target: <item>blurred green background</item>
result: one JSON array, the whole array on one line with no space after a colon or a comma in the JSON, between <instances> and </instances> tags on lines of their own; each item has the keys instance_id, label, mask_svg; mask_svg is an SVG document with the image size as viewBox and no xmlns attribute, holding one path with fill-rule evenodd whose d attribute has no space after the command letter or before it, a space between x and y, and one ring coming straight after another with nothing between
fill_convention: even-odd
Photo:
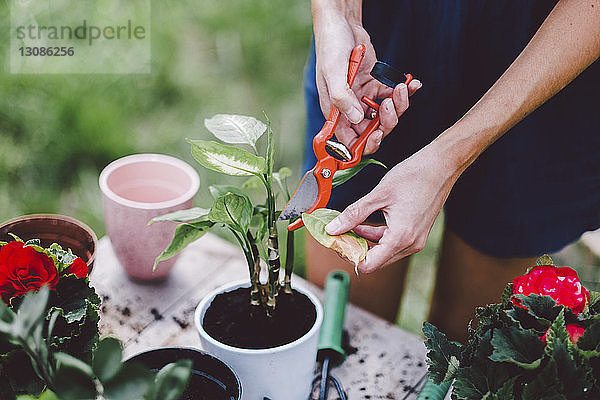
<instances>
[{"instance_id":1,"label":"blurred green background","mask_svg":"<svg viewBox=\"0 0 600 400\"><path fill-rule=\"evenodd\" d=\"M3 64L0 77L0 221L24 214L49 212L67 214L88 223L101 237L104 233L101 196L97 183L98 174L110 161L129 154L151 152L168 154L183 159L196 166L203 184L195 202L206 207L210 202L207 186L225 181L223 176L200 167L193 160L184 138L210 138L202 120L216 113L248 114L261 118L263 111L269 115L276 135L276 167L289 166L296 174L289 181L296 182L302 160L305 117L302 87L302 76L312 32L310 2L291 0L185 0L174 2L152 1L152 73L147 75L14 75L8 74L9 9L7 0L0 0L0 29L6 36L0 42L0 53ZM441 233L441 221L438 221L424 250L413 258L398 322L402 326L418 334L427 312L435 270L435 261ZM575 254L586 265L597 264L597 260L576 249ZM297 246L298 272L302 273L302 243ZM238 184L245 180L231 177L229 183Z\"/></svg>"}]
</instances>

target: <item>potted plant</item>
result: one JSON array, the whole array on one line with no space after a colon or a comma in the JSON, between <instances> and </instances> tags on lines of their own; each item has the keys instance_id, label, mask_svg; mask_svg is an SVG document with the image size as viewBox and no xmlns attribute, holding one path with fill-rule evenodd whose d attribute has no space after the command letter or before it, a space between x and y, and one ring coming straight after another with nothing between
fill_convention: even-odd
<instances>
[{"instance_id":1,"label":"potted plant","mask_svg":"<svg viewBox=\"0 0 600 400\"><path fill-rule=\"evenodd\" d=\"M235 370L240 378L244 399L306 399L309 395L317 349L318 333L322 318L322 308L315 296L309 292L291 286L294 241L293 232L287 230L287 250L283 280L280 281L280 258L277 224L276 191L284 201L291 197L285 180L291 175L291 169L283 167L274 173L274 145L273 134L268 119L266 124L250 116L218 114L204 122L206 127L220 142L201 140L189 140L193 157L204 167L223 174L249 177L242 187L216 185L208 188L215 199L210 208L194 208L164 215L150 221L175 221L181 223L176 229L172 242L155 261L159 262L174 255L217 225L225 226L239 244L247 262L250 280L231 283L207 295L197 307L195 321L204 349L224 360ZM320 211L305 219L307 227L323 228L331 212ZM340 171L334 178L335 185L344 182L373 160L364 160L360 165L348 170ZM246 190L264 188L263 200L253 204ZM261 154L257 142L266 132L266 140ZM360 243L354 234L348 234L339 237L351 237L350 242ZM336 249L347 255L350 247L342 245ZM264 281L260 280L263 259L266 268ZM248 150L233 145L245 145ZM337 237L332 241L339 243L341 239ZM326 235L322 228L321 239Z\"/></svg>"},{"instance_id":2,"label":"potted plant","mask_svg":"<svg viewBox=\"0 0 600 400\"><path fill-rule=\"evenodd\" d=\"M429 376L436 384L453 381L451 399L517 399L521 400L546 399L600 399L600 293L586 290L581 284L575 271L569 267L555 267L549 256L544 256L524 275L516 278L508 284L500 303L488 305L477 310L477 326L469 330L468 344L462 345L450 341L431 324L425 323L423 329L428 350Z\"/></svg>"},{"instance_id":3,"label":"potted plant","mask_svg":"<svg viewBox=\"0 0 600 400\"><path fill-rule=\"evenodd\" d=\"M155 376L146 368L134 363L121 363L122 350L120 342L112 337L98 341L98 309L101 301L88 281L88 265L79 257L55 243L47 247L41 247L39 239L31 239L25 242L13 234L13 241L0 243L0 398L4 400L51 399L73 400L94 399L101 395L106 400L141 398L149 400L178 400L190 375L190 361L179 361L166 367Z\"/></svg>"},{"instance_id":4,"label":"potted plant","mask_svg":"<svg viewBox=\"0 0 600 400\"><path fill-rule=\"evenodd\" d=\"M66 249L71 249L73 253L78 255L87 265L91 272L95 260L97 244L97 237L93 230L88 226L82 222L68 216L55 214L34 214L16 217L0 224L0 241L8 241L12 240L11 234L15 235L25 241L32 239L38 239L41 246L48 247L52 244L55 243Z\"/></svg>"}]
</instances>

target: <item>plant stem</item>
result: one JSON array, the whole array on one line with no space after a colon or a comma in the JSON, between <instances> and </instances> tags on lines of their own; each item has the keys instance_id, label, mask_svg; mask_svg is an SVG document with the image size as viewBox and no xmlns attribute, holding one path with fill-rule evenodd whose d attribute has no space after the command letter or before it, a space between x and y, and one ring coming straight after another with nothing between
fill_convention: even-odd
<instances>
[{"instance_id":1,"label":"plant stem","mask_svg":"<svg viewBox=\"0 0 600 400\"><path fill-rule=\"evenodd\" d=\"M284 292L288 294L292 294L291 281L291 276L293 271L294 265L294 231L289 231L288 229L287 234L286 261L285 262L285 275L283 288Z\"/></svg>"},{"instance_id":2,"label":"plant stem","mask_svg":"<svg viewBox=\"0 0 600 400\"><path fill-rule=\"evenodd\" d=\"M251 286L250 291L250 304L256 306L260 305L260 297L259 280L257 275L255 278L255 273L256 265L258 257L253 257L254 250L251 243L254 242L254 239L250 240L248 237L252 237L248 231L248 236L244 237L243 237L236 231L230 228L230 232L231 231L243 250L245 255L249 270L249 274ZM256 254L259 252L256 248Z\"/></svg>"},{"instance_id":3,"label":"plant stem","mask_svg":"<svg viewBox=\"0 0 600 400\"><path fill-rule=\"evenodd\" d=\"M276 306L276 299L279 292L279 286L280 256L278 242L278 235L275 217L275 199L272 190L272 176L266 175L265 179L267 194L268 222L268 229L269 235L267 245L267 250L269 269L267 287L267 315L272 316Z\"/></svg>"},{"instance_id":4,"label":"plant stem","mask_svg":"<svg viewBox=\"0 0 600 400\"><path fill-rule=\"evenodd\" d=\"M260 293L260 258L258 248L255 239L249 231L247 233L247 240L250 245L251 250L253 259L253 268L250 279L251 280L250 301L251 305L255 306L259 306L261 302Z\"/></svg>"}]
</instances>

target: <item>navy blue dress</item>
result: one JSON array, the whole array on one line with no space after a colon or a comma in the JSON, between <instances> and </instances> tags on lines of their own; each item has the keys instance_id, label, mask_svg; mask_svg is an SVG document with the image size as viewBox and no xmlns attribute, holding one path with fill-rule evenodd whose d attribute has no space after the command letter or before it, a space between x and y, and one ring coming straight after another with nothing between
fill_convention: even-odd
<instances>
[{"instance_id":1,"label":"navy blue dress","mask_svg":"<svg viewBox=\"0 0 600 400\"><path fill-rule=\"evenodd\" d=\"M476 249L495 257L530 257L557 250L577 239L583 232L600 227L600 62L596 61L567 87L514 127L485 151L462 175L451 192L445 206L447 227ZM397 1L365 1L363 15L364 28L370 33L378 58L412 74L423 82L423 87L411 100L411 107L401 118L394 132L387 136L374 157L391 167L420 149L461 117L501 75L526 45L554 6L557 1L527 0L475 0L465 1L401 0ZM312 48L305 76L305 90L308 119L307 124L305 169L311 168L315 162L311 140L324 124L315 83L315 56ZM380 167L369 166L348 184L335 188L328 206L341 210L371 190L386 172Z\"/></svg>"}]
</instances>

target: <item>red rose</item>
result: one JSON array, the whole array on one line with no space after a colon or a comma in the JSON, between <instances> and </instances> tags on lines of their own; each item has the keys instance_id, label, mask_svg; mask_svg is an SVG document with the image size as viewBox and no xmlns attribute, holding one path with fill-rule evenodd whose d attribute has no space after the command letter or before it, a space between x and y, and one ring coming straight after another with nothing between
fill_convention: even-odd
<instances>
[{"instance_id":1,"label":"red rose","mask_svg":"<svg viewBox=\"0 0 600 400\"><path fill-rule=\"evenodd\" d=\"M575 270L569 267L557 267L546 265L533 267L527 274L518 277L513 280L513 294L519 294L528 295L532 293L549 296L553 298L557 304L567 306L576 314L582 312L589 300L589 292L581 284ZM513 304L521 306L519 299L512 297Z\"/></svg>"},{"instance_id":2,"label":"red rose","mask_svg":"<svg viewBox=\"0 0 600 400\"><path fill-rule=\"evenodd\" d=\"M69 266L66 271L66 274L73 274L78 278L83 278L87 276L88 274L88 267L86 263L79 257L77 257Z\"/></svg>"},{"instance_id":3,"label":"red rose","mask_svg":"<svg viewBox=\"0 0 600 400\"><path fill-rule=\"evenodd\" d=\"M576 344L581 336L583 336L585 329L576 324L568 324L570 325L566 325L566 329L569 335L569 338L572 343ZM545 343L547 343L547 336L549 329L548 329L545 334L541 337L541 340Z\"/></svg>"},{"instance_id":4,"label":"red rose","mask_svg":"<svg viewBox=\"0 0 600 400\"><path fill-rule=\"evenodd\" d=\"M12 241L0 248L0 295L5 303L8 303L11 298L27 293L27 292L40 289L44 284L54 288L58 281L58 271L52 259L45 254L41 253L19 241Z\"/></svg>"}]
</instances>

